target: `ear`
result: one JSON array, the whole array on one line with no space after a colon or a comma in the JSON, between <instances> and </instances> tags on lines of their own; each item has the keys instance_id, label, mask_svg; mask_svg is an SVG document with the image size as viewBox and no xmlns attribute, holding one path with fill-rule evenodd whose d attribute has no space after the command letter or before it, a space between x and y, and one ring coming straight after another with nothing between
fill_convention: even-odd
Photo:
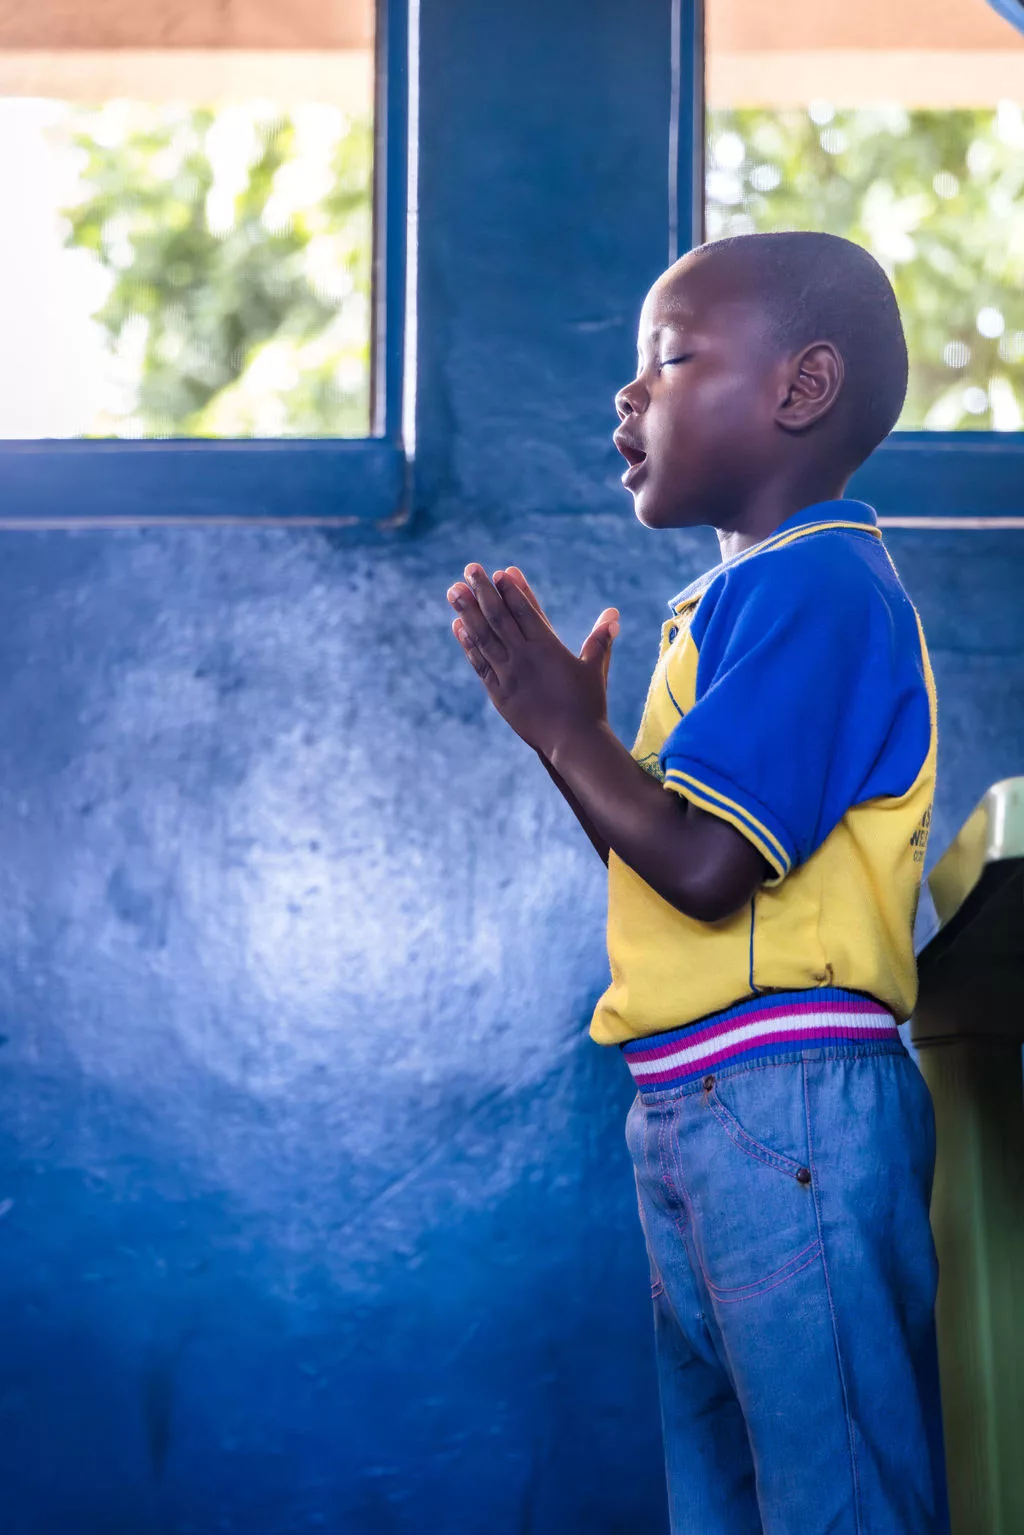
<instances>
[{"instance_id":1,"label":"ear","mask_svg":"<svg viewBox=\"0 0 1024 1535\"><path fill-rule=\"evenodd\" d=\"M783 397L776 410L775 421L785 430L795 432L804 431L819 421L833 408L842 388L844 376L844 365L841 355L831 342L819 341L805 347L788 362L783 380Z\"/></svg>"}]
</instances>

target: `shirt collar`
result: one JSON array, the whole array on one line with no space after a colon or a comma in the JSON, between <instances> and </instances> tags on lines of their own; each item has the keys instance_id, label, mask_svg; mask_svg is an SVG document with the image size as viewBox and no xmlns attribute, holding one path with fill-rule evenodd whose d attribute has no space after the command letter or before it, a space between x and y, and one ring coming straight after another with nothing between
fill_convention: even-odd
<instances>
[{"instance_id":1,"label":"shirt collar","mask_svg":"<svg viewBox=\"0 0 1024 1535\"><path fill-rule=\"evenodd\" d=\"M768 538L712 568L687 586L669 601L669 608L675 612L701 594L716 576L773 545L785 535L801 528L831 523L844 524L854 523L868 530L877 530L877 516L873 508L866 503L851 498L815 503L795 513L780 524Z\"/></svg>"}]
</instances>

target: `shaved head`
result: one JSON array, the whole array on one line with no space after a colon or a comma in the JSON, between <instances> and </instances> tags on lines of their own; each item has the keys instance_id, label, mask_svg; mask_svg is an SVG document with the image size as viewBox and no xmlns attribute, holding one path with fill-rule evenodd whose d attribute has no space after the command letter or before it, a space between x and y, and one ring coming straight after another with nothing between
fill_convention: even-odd
<instances>
[{"instance_id":1,"label":"shaved head","mask_svg":"<svg viewBox=\"0 0 1024 1535\"><path fill-rule=\"evenodd\" d=\"M644 299L638 326L637 376L616 393L616 444L629 464L622 480L633 496L636 517L650 527L709 525L745 536L766 536L789 510L841 496L852 473L892 429L901 411L907 384L907 352L894 292L882 268L859 246L829 234L794 232L740 236L704 245L688 253L658 278Z\"/></svg>"},{"instance_id":2,"label":"shaved head","mask_svg":"<svg viewBox=\"0 0 1024 1535\"><path fill-rule=\"evenodd\" d=\"M842 358L845 375L838 409L853 468L865 459L894 427L906 396L908 369L907 347L894 291L884 270L866 250L846 239L826 233L799 231L736 236L707 244L689 253L677 267L713 266L716 285L758 305L765 316L767 336L772 347L790 356L816 341L831 342Z\"/></svg>"}]
</instances>

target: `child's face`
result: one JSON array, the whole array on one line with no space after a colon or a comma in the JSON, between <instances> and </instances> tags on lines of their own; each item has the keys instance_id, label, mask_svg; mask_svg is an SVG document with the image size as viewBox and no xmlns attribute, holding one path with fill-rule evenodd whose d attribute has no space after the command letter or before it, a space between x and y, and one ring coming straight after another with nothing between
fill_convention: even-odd
<instances>
[{"instance_id":1,"label":"child's face","mask_svg":"<svg viewBox=\"0 0 1024 1535\"><path fill-rule=\"evenodd\" d=\"M697 255L684 258L657 281L645 299L638 333L638 376L615 397L620 423L614 442L629 464L622 481L633 494L636 516L649 527L731 526L756 490L777 470L782 445L774 417L784 386L785 361L767 344L765 319L754 301L738 293L725 264Z\"/></svg>"}]
</instances>

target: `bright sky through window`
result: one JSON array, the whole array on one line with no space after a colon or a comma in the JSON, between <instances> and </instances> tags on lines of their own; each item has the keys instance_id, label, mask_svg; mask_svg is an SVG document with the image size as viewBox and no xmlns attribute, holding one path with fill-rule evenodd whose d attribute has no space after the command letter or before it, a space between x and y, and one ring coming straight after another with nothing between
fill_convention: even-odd
<instances>
[{"instance_id":1,"label":"bright sky through window","mask_svg":"<svg viewBox=\"0 0 1024 1535\"><path fill-rule=\"evenodd\" d=\"M373 17L368 0L306 0L293 17L271 24L258 6L241 1L226 13L210 0L198 0L184 12L159 0L142 9L84 1L71 15L52 0L0 22L0 199L14 216L0 252L0 320L5 334L5 361L0 376L0 435L8 438L96 436L134 437L361 436L370 431Z\"/></svg>"}]
</instances>

